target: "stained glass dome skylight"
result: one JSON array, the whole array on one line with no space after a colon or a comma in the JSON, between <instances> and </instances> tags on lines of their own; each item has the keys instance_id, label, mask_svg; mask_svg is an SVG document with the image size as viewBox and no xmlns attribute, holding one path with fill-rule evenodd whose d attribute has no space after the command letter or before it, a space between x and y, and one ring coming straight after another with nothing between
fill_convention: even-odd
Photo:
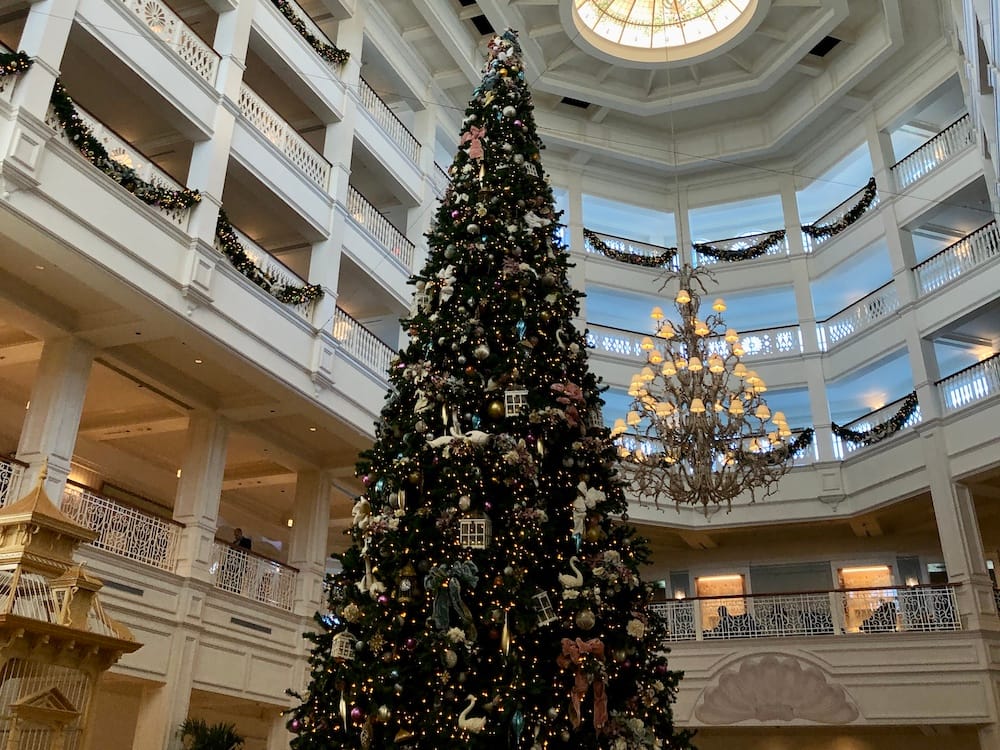
<instances>
[{"instance_id":1,"label":"stained glass dome skylight","mask_svg":"<svg viewBox=\"0 0 1000 750\"><path fill-rule=\"evenodd\" d=\"M573 0L578 20L596 35L613 44L631 48L650 50L696 45L700 48L720 34L719 44L731 38L732 34L722 34L753 11L754 0Z\"/></svg>"}]
</instances>

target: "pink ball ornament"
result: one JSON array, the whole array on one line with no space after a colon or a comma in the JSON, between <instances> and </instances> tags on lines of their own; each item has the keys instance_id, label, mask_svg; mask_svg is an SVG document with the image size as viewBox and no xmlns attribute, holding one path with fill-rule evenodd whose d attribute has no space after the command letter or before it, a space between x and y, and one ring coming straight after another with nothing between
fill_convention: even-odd
<instances>
[{"instance_id":1,"label":"pink ball ornament","mask_svg":"<svg viewBox=\"0 0 1000 750\"><path fill-rule=\"evenodd\" d=\"M356 706L351 708L350 715L352 720L356 722L361 720L363 716L363 711L358 707Z\"/></svg>"},{"instance_id":2,"label":"pink ball ornament","mask_svg":"<svg viewBox=\"0 0 1000 750\"><path fill-rule=\"evenodd\" d=\"M301 729L301 722L297 719L293 719L290 723L289 727L292 732L299 732Z\"/></svg>"},{"instance_id":3,"label":"pink ball ornament","mask_svg":"<svg viewBox=\"0 0 1000 750\"><path fill-rule=\"evenodd\" d=\"M518 127L522 127L522 123L519 119L514 121L514 125Z\"/></svg>"},{"instance_id":4,"label":"pink ball ornament","mask_svg":"<svg viewBox=\"0 0 1000 750\"><path fill-rule=\"evenodd\" d=\"M389 600L387 595L383 594L379 596L377 600L379 604L383 606L387 604Z\"/></svg>"},{"instance_id":5,"label":"pink ball ornament","mask_svg":"<svg viewBox=\"0 0 1000 750\"><path fill-rule=\"evenodd\" d=\"M406 639L405 644L405 648L409 651L415 650L417 643L415 639L411 637Z\"/></svg>"}]
</instances>

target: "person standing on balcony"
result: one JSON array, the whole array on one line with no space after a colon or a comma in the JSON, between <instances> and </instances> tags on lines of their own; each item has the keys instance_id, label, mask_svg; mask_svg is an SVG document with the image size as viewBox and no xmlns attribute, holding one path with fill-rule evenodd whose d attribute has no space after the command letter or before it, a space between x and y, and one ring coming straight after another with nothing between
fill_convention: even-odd
<instances>
[{"instance_id":1,"label":"person standing on balcony","mask_svg":"<svg viewBox=\"0 0 1000 750\"><path fill-rule=\"evenodd\" d=\"M252 542L251 538L244 536L242 528L238 527L234 529L234 538L231 546L249 551L252 549Z\"/></svg>"}]
</instances>

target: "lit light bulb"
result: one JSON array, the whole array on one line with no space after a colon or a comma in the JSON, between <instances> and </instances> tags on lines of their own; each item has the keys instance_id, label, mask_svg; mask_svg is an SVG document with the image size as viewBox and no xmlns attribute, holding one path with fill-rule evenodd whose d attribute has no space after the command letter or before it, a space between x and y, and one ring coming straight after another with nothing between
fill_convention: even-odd
<instances>
[{"instance_id":1,"label":"lit light bulb","mask_svg":"<svg viewBox=\"0 0 1000 750\"><path fill-rule=\"evenodd\" d=\"M681 370L686 369L688 365L687 360L680 356L674 363L677 370Z\"/></svg>"},{"instance_id":2,"label":"lit light bulb","mask_svg":"<svg viewBox=\"0 0 1000 750\"><path fill-rule=\"evenodd\" d=\"M744 414L744 408L742 402L739 398L731 398L729 409L728 408L729 413L735 416L739 416Z\"/></svg>"},{"instance_id":3,"label":"lit light bulb","mask_svg":"<svg viewBox=\"0 0 1000 750\"><path fill-rule=\"evenodd\" d=\"M696 335L705 337L709 334L710 330L705 322L700 320L696 318L694 325L694 331Z\"/></svg>"},{"instance_id":4,"label":"lit light bulb","mask_svg":"<svg viewBox=\"0 0 1000 750\"><path fill-rule=\"evenodd\" d=\"M751 441L747 449L751 452L756 453L760 452L761 448L759 443L756 437L751 440Z\"/></svg>"},{"instance_id":5,"label":"lit light bulb","mask_svg":"<svg viewBox=\"0 0 1000 750\"><path fill-rule=\"evenodd\" d=\"M735 356L740 357L744 356L745 350L741 344L737 344L732 347L732 351Z\"/></svg>"},{"instance_id":6,"label":"lit light bulb","mask_svg":"<svg viewBox=\"0 0 1000 750\"><path fill-rule=\"evenodd\" d=\"M722 358L717 354L712 354L709 358L709 371L716 374L724 372L724 364Z\"/></svg>"},{"instance_id":7,"label":"lit light bulb","mask_svg":"<svg viewBox=\"0 0 1000 750\"><path fill-rule=\"evenodd\" d=\"M691 298L690 294L688 290L682 288L678 292L675 298L675 302L678 304L687 304L691 302Z\"/></svg>"},{"instance_id":8,"label":"lit light bulb","mask_svg":"<svg viewBox=\"0 0 1000 750\"><path fill-rule=\"evenodd\" d=\"M611 431L612 438L619 436L627 431L627 427L624 418L617 418Z\"/></svg>"},{"instance_id":9,"label":"lit light bulb","mask_svg":"<svg viewBox=\"0 0 1000 750\"><path fill-rule=\"evenodd\" d=\"M653 349L649 354L648 358L648 362L653 365L658 365L663 362L663 356L659 350Z\"/></svg>"},{"instance_id":10,"label":"lit light bulb","mask_svg":"<svg viewBox=\"0 0 1000 750\"><path fill-rule=\"evenodd\" d=\"M675 335L675 331L672 325L669 321L665 321L659 328L657 332L658 337L666 339L672 339Z\"/></svg>"},{"instance_id":11,"label":"lit light bulb","mask_svg":"<svg viewBox=\"0 0 1000 750\"><path fill-rule=\"evenodd\" d=\"M703 414L706 410L703 402L701 398L696 397L691 401L690 408L690 412L693 414Z\"/></svg>"},{"instance_id":12,"label":"lit light bulb","mask_svg":"<svg viewBox=\"0 0 1000 750\"><path fill-rule=\"evenodd\" d=\"M655 374L650 367L647 366L642 368L640 372L640 377L643 382L651 382L655 378Z\"/></svg>"},{"instance_id":13,"label":"lit light bulb","mask_svg":"<svg viewBox=\"0 0 1000 750\"><path fill-rule=\"evenodd\" d=\"M730 344L736 344L739 340L739 335L735 329L730 328L726 330L724 338L726 342Z\"/></svg>"},{"instance_id":14,"label":"lit light bulb","mask_svg":"<svg viewBox=\"0 0 1000 750\"><path fill-rule=\"evenodd\" d=\"M726 311L727 308L723 299L718 297L714 302L712 308L715 311L720 313Z\"/></svg>"},{"instance_id":15,"label":"lit light bulb","mask_svg":"<svg viewBox=\"0 0 1000 750\"><path fill-rule=\"evenodd\" d=\"M688 365L688 369L692 372L700 372L703 368L700 358L693 356L689 361Z\"/></svg>"},{"instance_id":16,"label":"lit light bulb","mask_svg":"<svg viewBox=\"0 0 1000 750\"><path fill-rule=\"evenodd\" d=\"M773 420L776 424L780 424L782 422L786 422L785 414L781 411L776 411L773 415Z\"/></svg>"},{"instance_id":17,"label":"lit light bulb","mask_svg":"<svg viewBox=\"0 0 1000 750\"><path fill-rule=\"evenodd\" d=\"M765 421L769 419L771 415L770 411L766 404L762 403L756 407L754 414L755 417L763 421Z\"/></svg>"},{"instance_id":18,"label":"lit light bulb","mask_svg":"<svg viewBox=\"0 0 1000 750\"><path fill-rule=\"evenodd\" d=\"M743 363L739 363L734 367L733 374L740 378L745 378L749 372Z\"/></svg>"},{"instance_id":19,"label":"lit light bulb","mask_svg":"<svg viewBox=\"0 0 1000 750\"><path fill-rule=\"evenodd\" d=\"M658 321L663 320L665 316L661 307L656 305L652 310L650 316L654 321Z\"/></svg>"},{"instance_id":20,"label":"lit light bulb","mask_svg":"<svg viewBox=\"0 0 1000 750\"><path fill-rule=\"evenodd\" d=\"M634 427L640 424L641 418L638 411L632 410L628 412L626 419L627 424Z\"/></svg>"},{"instance_id":21,"label":"lit light bulb","mask_svg":"<svg viewBox=\"0 0 1000 750\"><path fill-rule=\"evenodd\" d=\"M651 351L654 347L652 340L648 335L642 339L641 343L640 348L645 351Z\"/></svg>"},{"instance_id":22,"label":"lit light bulb","mask_svg":"<svg viewBox=\"0 0 1000 750\"><path fill-rule=\"evenodd\" d=\"M677 371L672 361L666 360L663 364L661 371L663 375L667 377L671 377L677 374Z\"/></svg>"}]
</instances>

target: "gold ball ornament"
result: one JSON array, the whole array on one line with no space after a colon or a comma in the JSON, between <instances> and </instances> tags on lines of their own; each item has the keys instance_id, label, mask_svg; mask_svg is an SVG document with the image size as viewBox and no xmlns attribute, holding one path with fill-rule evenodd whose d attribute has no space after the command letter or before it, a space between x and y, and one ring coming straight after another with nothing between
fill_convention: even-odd
<instances>
[{"instance_id":1,"label":"gold ball ornament","mask_svg":"<svg viewBox=\"0 0 1000 750\"><path fill-rule=\"evenodd\" d=\"M421 480L421 475L419 471L414 471L409 473L408 478L409 483L413 485L418 485Z\"/></svg>"},{"instance_id":2,"label":"gold ball ornament","mask_svg":"<svg viewBox=\"0 0 1000 750\"><path fill-rule=\"evenodd\" d=\"M577 613L575 620L577 626L583 630L588 631L594 627L596 623L596 618L593 612L589 609L583 609Z\"/></svg>"},{"instance_id":3,"label":"gold ball ornament","mask_svg":"<svg viewBox=\"0 0 1000 750\"><path fill-rule=\"evenodd\" d=\"M499 419L505 416L505 408L503 403L497 399L489 403L487 410L488 415L493 419Z\"/></svg>"}]
</instances>

